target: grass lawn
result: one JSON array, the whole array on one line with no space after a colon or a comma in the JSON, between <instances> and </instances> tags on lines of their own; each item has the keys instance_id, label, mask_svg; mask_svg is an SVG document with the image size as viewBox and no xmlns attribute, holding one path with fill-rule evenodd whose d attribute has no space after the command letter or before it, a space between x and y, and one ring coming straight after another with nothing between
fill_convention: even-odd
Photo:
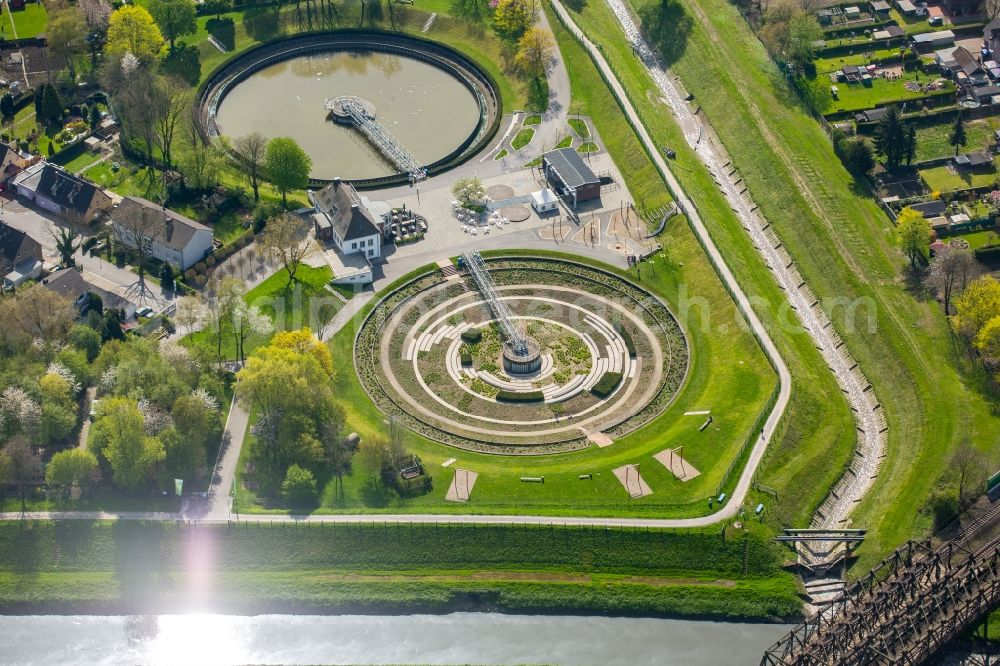
<instances>
[{"instance_id":1,"label":"grass lawn","mask_svg":"<svg viewBox=\"0 0 1000 666\"><path fill-rule=\"evenodd\" d=\"M966 234L951 236L945 239L946 242L953 240L960 239L969 243L970 249L977 249L984 246L1000 244L1000 236L995 228L994 230L984 230Z\"/></svg>"},{"instance_id":2,"label":"grass lawn","mask_svg":"<svg viewBox=\"0 0 1000 666\"><path fill-rule=\"evenodd\" d=\"M875 204L863 184L853 182L832 151L831 142L777 70L734 6L724 0L682 0L690 28L672 66L696 98L732 157L750 191L819 298L838 297L848 303L863 304L873 316L874 327L854 322L844 307L829 309L836 327L873 386L890 422L888 454L874 487L854 513L854 525L870 530L860 551L862 569L908 538L923 534L932 526L927 500L949 470L948 461L958 443L966 437L984 451L995 445L1000 423L979 372L969 367L963 351L951 341L948 325L937 303L909 291L892 225ZM785 438L769 456L759 477L763 483L784 489L791 501L804 509L816 492L825 493L831 476L825 472L843 459L828 433L813 432L809 414L793 407L785 426ZM797 395L827 403L836 390L816 394L804 386L802 368L793 364ZM801 461L817 453L826 458L826 468L813 468L813 475L792 474ZM839 417L837 442L854 444L853 421ZM804 525L811 516L800 509L789 512L789 525ZM830 387L831 377L821 361L808 364L821 374L824 386ZM722 247L726 257L738 262L738 255ZM634 0L638 8L653 0ZM738 276L747 272L737 265ZM591 2L586 11L599 8Z\"/></svg>"},{"instance_id":3,"label":"grass lawn","mask_svg":"<svg viewBox=\"0 0 1000 666\"><path fill-rule=\"evenodd\" d=\"M158 174L151 179L147 168L138 168L130 162L115 158L94 166L86 170L82 175L94 182L123 196L136 196L150 198L151 191L158 191L160 180ZM112 163L119 163L119 168L117 172L113 171ZM136 169L135 173L131 172Z\"/></svg>"},{"instance_id":4,"label":"grass lawn","mask_svg":"<svg viewBox=\"0 0 1000 666\"><path fill-rule=\"evenodd\" d=\"M343 302L324 289L332 277L331 269L325 266L317 268L301 265L296 274L295 281L289 286L287 273L282 269L262 282L247 293L245 299L248 304L258 306L273 321L275 330L290 330L309 326L316 333L322 328L317 318L330 318L342 307ZM182 341L185 345L202 347L215 353L217 347L217 339L211 330L206 329L186 335ZM248 354L258 347L267 343L271 335L254 335L245 342L244 351ZM236 353L235 343L228 334L222 336L222 358L233 359Z\"/></svg>"},{"instance_id":5,"label":"grass lawn","mask_svg":"<svg viewBox=\"0 0 1000 666\"><path fill-rule=\"evenodd\" d=\"M836 56L825 58L817 58L814 62L818 75L837 71L848 65L862 66L877 60L882 61L892 58L899 59L900 55L899 47L866 51L855 54Z\"/></svg>"},{"instance_id":6,"label":"grass lawn","mask_svg":"<svg viewBox=\"0 0 1000 666\"><path fill-rule=\"evenodd\" d=\"M949 121L936 124L917 126L917 146L916 161L922 161L942 157L954 155L956 150L950 143L950 138L954 128L954 121ZM966 120L964 126L968 142L958 152L973 152L982 150L993 144L995 140L994 130L1000 129L1000 117L992 117L979 120Z\"/></svg>"},{"instance_id":7,"label":"grass lawn","mask_svg":"<svg viewBox=\"0 0 1000 666\"><path fill-rule=\"evenodd\" d=\"M85 171L92 165L101 158L101 154L97 154L84 150L78 155L67 161L62 161L58 156L48 161L57 164L61 164L69 173L79 173Z\"/></svg>"},{"instance_id":8,"label":"grass lawn","mask_svg":"<svg viewBox=\"0 0 1000 666\"><path fill-rule=\"evenodd\" d=\"M571 147L573 142L573 137L568 135L562 139L556 144L555 148L559 149Z\"/></svg>"},{"instance_id":9,"label":"grass lawn","mask_svg":"<svg viewBox=\"0 0 1000 666\"><path fill-rule=\"evenodd\" d=\"M942 192L948 192L989 186L998 181L998 174L995 169L991 171L984 171L956 173L949 165L920 170L919 174L931 191ZM994 168L998 164L995 159Z\"/></svg>"},{"instance_id":10,"label":"grass lawn","mask_svg":"<svg viewBox=\"0 0 1000 666\"><path fill-rule=\"evenodd\" d=\"M495 610L570 610L610 613L653 613L725 618L796 617L800 612L793 576L780 570L781 551L759 527L743 534L733 529L723 543L718 530L674 532L420 525L406 526L335 526L257 525L211 526L73 521L69 523L0 523L0 605L7 613L31 604L94 611L98 609L186 607L193 602L254 612L334 611L347 608L386 612L453 609L469 599L488 595ZM191 552L210 553L210 557L193 562Z\"/></svg>"},{"instance_id":11,"label":"grass lawn","mask_svg":"<svg viewBox=\"0 0 1000 666\"><path fill-rule=\"evenodd\" d=\"M513 150L517 151L522 149L530 143L534 135L534 129L530 128L521 128L510 143Z\"/></svg>"},{"instance_id":12,"label":"grass lawn","mask_svg":"<svg viewBox=\"0 0 1000 666\"><path fill-rule=\"evenodd\" d=\"M825 115L862 110L899 102L910 102L928 97L944 95L949 96L954 95L955 86L951 81L946 82L944 88L933 93L911 92L905 89L904 84L912 78L891 81L881 78L873 79L871 87L860 84L833 83L827 75L819 74L812 81L804 79L801 82L809 88L818 110ZM837 99L833 99L830 88L835 84L838 89ZM922 77L920 82L926 83L928 78Z\"/></svg>"},{"instance_id":13,"label":"grass lawn","mask_svg":"<svg viewBox=\"0 0 1000 666\"><path fill-rule=\"evenodd\" d=\"M582 139L589 139L591 135L586 121L578 118L572 118L567 121L570 126L578 137Z\"/></svg>"},{"instance_id":14,"label":"grass lawn","mask_svg":"<svg viewBox=\"0 0 1000 666\"><path fill-rule=\"evenodd\" d=\"M11 11L9 4L5 2L6 12L8 20L13 20L17 38L31 38L45 32L48 18L47 13L41 2L26 3L24 10ZM12 38L15 33L10 31L8 26L8 33Z\"/></svg>"},{"instance_id":15,"label":"grass lawn","mask_svg":"<svg viewBox=\"0 0 1000 666\"><path fill-rule=\"evenodd\" d=\"M521 123L525 126L531 126L540 124L541 120L541 115L530 115Z\"/></svg>"},{"instance_id":16,"label":"grass lawn","mask_svg":"<svg viewBox=\"0 0 1000 666\"><path fill-rule=\"evenodd\" d=\"M508 156L509 154L508 150L506 148L502 149L495 155L494 160L500 160Z\"/></svg>"},{"instance_id":17,"label":"grass lawn","mask_svg":"<svg viewBox=\"0 0 1000 666\"><path fill-rule=\"evenodd\" d=\"M593 142L587 141L578 146L577 151L584 154L593 153L599 152L600 148L597 144Z\"/></svg>"}]
</instances>

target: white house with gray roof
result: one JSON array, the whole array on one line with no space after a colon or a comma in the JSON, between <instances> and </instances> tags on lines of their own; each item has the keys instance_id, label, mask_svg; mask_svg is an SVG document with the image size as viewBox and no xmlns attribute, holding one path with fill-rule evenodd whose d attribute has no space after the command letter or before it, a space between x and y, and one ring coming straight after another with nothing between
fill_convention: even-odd
<instances>
[{"instance_id":1,"label":"white house with gray roof","mask_svg":"<svg viewBox=\"0 0 1000 666\"><path fill-rule=\"evenodd\" d=\"M207 227L160 205L139 197L124 197L112 213L111 217L115 239L136 250L137 239L131 229L137 228L131 223L138 221L145 239L151 242L151 255L157 259L175 266L184 271L203 259L213 250L213 231Z\"/></svg>"},{"instance_id":2,"label":"white house with gray roof","mask_svg":"<svg viewBox=\"0 0 1000 666\"><path fill-rule=\"evenodd\" d=\"M317 192L310 192L309 197L315 208L313 219L317 236L320 240L331 241L344 255L357 253L361 254L370 261L381 256L384 222L373 214L366 203L351 184L337 179Z\"/></svg>"}]
</instances>

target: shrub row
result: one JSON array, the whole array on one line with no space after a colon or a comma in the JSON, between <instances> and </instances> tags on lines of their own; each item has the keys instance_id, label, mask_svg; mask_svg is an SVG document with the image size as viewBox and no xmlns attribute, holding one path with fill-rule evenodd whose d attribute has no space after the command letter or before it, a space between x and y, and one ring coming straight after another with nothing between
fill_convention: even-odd
<instances>
[{"instance_id":1,"label":"shrub row","mask_svg":"<svg viewBox=\"0 0 1000 666\"><path fill-rule=\"evenodd\" d=\"M482 335L482 331L478 328L469 328L462 332L461 337L464 343L475 344L481 341Z\"/></svg>"},{"instance_id":2,"label":"shrub row","mask_svg":"<svg viewBox=\"0 0 1000 666\"><path fill-rule=\"evenodd\" d=\"M974 250L974 255L977 260L990 267L993 267L1000 264L1000 245L988 245Z\"/></svg>"},{"instance_id":3,"label":"shrub row","mask_svg":"<svg viewBox=\"0 0 1000 666\"><path fill-rule=\"evenodd\" d=\"M601 398L606 397L618 386L622 379L622 374L619 372L606 372L591 389L591 393Z\"/></svg>"},{"instance_id":4,"label":"shrub row","mask_svg":"<svg viewBox=\"0 0 1000 666\"><path fill-rule=\"evenodd\" d=\"M622 338L630 357L635 359L636 355L636 351L634 343L631 336L622 324L621 322L614 322L613 327L616 333L618 333Z\"/></svg>"},{"instance_id":5,"label":"shrub row","mask_svg":"<svg viewBox=\"0 0 1000 666\"><path fill-rule=\"evenodd\" d=\"M467 352L463 352L461 355L461 364L464 366L471 366L473 361L471 353Z\"/></svg>"},{"instance_id":6,"label":"shrub row","mask_svg":"<svg viewBox=\"0 0 1000 666\"><path fill-rule=\"evenodd\" d=\"M502 389L498 391L496 398L501 401L526 403L527 402L538 402L544 399L542 391L538 390L524 392L512 391Z\"/></svg>"}]
</instances>

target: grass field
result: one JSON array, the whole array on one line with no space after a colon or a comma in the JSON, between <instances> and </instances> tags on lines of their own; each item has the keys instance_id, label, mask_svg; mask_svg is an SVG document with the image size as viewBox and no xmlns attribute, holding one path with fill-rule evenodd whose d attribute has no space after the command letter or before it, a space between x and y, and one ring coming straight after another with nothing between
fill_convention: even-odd
<instances>
[{"instance_id":1,"label":"grass field","mask_svg":"<svg viewBox=\"0 0 1000 666\"><path fill-rule=\"evenodd\" d=\"M924 533L932 525L927 500L948 473L951 453L964 437L990 455L1000 423L982 377L968 365L963 351L952 340L944 317L935 301L911 290L903 273L904 260L895 245L893 227L874 203L864 185L853 182L834 155L828 138L785 82L736 9L724 0L683 1L691 26L672 68L692 91L724 143L765 217L772 223L806 279L820 298L835 296L872 309L875 327L852 325L844 308L830 311L839 332L872 383L889 419L889 452L875 486L854 514L855 524L870 529L860 553L862 568L909 537ZM787 489L801 505L804 494L826 487L815 477L792 478L774 456L766 462L761 481ZM797 413L789 419L786 435L798 430L801 441L787 453L795 458L828 446L813 444ZM801 525L808 516L793 512L799 518L791 523Z\"/></svg>"},{"instance_id":2,"label":"grass field","mask_svg":"<svg viewBox=\"0 0 1000 666\"><path fill-rule=\"evenodd\" d=\"M13 37L16 32L16 37L21 39L34 37L45 32L48 18L46 10L41 2L27 3L23 10L11 11L9 4L5 2L4 5L6 9L5 14L7 26L7 32ZM9 23L11 19L16 30L12 32Z\"/></svg>"},{"instance_id":3,"label":"grass field","mask_svg":"<svg viewBox=\"0 0 1000 666\"><path fill-rule=\"evenodd\" d=\"M994 168L994 171L985 170L969 171L958 173L947 165L943 166L920 170L919 174L930 190L943 193L990 186L997 182L1000 177ZM996 167L996 159L993 166Z\"/></svg>"},{"instance_id":4,"label":"grass field","mask_svg":"<svg viewBox=\"0 0 1000 666\"><path fill-rule=\"evenodd\" d=\"M956 150L950 143L950 138L954 128L954 122L946 122L933 125L921 126L917 127L917 147L916 160L920 161L954 155ZM1000 117L991 117L986 119L976 120L966 120L964 124L967 140L967 144L958 151L961 153L979 151L991 146L995 141L995 130L1000 129Z\"/></svg>"},{"instance_id":5,"label":"grass field","mask_svg":"<svg viewBox=\"0 0 1000 666\"><path fill-rule=\"evenodd\" d=\"M535 130L529 127L527 127L519 130L515 136L511 141L511 148L517 152L529 144L533 138Z\"/></svg>"},{"instance_id":6,"label":"grass field","mask_svg":"<svg viewBox=\"0 0 1000 666\"><path fill-rule=\"evenodd\" d=\"M310 326L316 333L320 327L313 320L317 317L332 317L344 304L325 289L332 276L330 268L325 266L318 268L303 265L298 269L294 282L289 286L287 273L281 269L249 291L244 298L247 303L259 307L272 321L276 330L290 330ZM182 342L187 345L201 347L216 352L217 340L215 334L206 328L186 336ZM271 335L253 335L245 342L244 350L247 354L268 341ZM228 335L223 335L222 352L224 358L235 358L235 340Z\"/></svg>"},{"instance_id":7,"label":"grass field","mask_svg":"<svg viewBox=\"0 0 1000 666\"><path fill-rule=\"evenodd\" d=\"M724 542L719 532L662 532L534 528L415 526L241 526L197 527L180 525L73 521L68 523L0 523L0 607L8 611L48 608L143 612L168 607L237 608L245 612L276 612L302 610L444 610L484 598L497 610L587 611L650 614L699 615L730 619L792 617L800 613L794 580L779 568L781 553L762 531L729 531Z\"/></svg>"}]
</instances>

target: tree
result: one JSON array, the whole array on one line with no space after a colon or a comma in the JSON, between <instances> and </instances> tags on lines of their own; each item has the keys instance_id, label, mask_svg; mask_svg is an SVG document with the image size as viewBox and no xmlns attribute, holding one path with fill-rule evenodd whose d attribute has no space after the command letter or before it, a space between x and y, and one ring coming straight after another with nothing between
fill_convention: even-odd
<instances>
[{"instance_id":1,"label":"tree","mask_svg":"<svg viewBox=\"0 0 1000 666\"><path fill-rule=\"evenodd\" d=\"M269 221L261 234L263 250L280 262L288 275L288 285L292 284L300 264L315 251L315 244L310 235L310 228L307 222L297 215L285 212Z\"/></svg>"},{"instance_id":2,"label":"tree","mask_svg":"<svg viewBox=\"0 0 1000 666\"><path fill-rule=\"evenodd\" d=\"M176 39L185 35L192 34L197 31L196 12L196 6L194 0L150 0L149 7L149 12L159 27L162 36L168 40L170 50L173 51Z\"/></svg>"},{"instance_id":3,"label":"tree","mask_svg":"<svg viewBox=\"0 0 1000 666\"><path fill-rule=\"evenodd\" d=\"M16 112L15 111L14 99L10 93L4 93L2 97L0 97L0 117L2 117L5 122L12 120Z\"/></svg>"},{"instance_id":4,"label":"tree","mask_svg":"<svg viewBox=\"0 0 1000 666\"><path fill-rule=\"evenodd\" d=\"M466 207L482 206L486 200L486 191L485 187L480 179L474 177L460 179L456 181L452 188L452 192L462 205Z\"/></svg>"},{"instance_id":5,"label":"tree","mask_svg":"<svg viewBox=\"0 0 1000 666\"><path fill-rule=\"evenodd\" d=\"M975 496L976 490L983 479L984 462L982 454L965 438L952 456L951 465L957 477L957 499L960 506L965 506L970 499L968 491L971 487Z\"/></svg>"},{"instance_id":6,"label":"tree","mask_svg":"<svg viewBox=\"0 0 1000 666\"><path fill-rule=\"evenodd\" d=\"M930 224L921 213L908 207L902 210L898 216L896 232L901 248L910 260L912 268L917 268L917 262L925 258L933 233Z\"/></svg>"},{"instance_id":7,"label":"tree","mask_svg":"<svg viewBox=\"0 0 1000 666\"><path fill-rule=\"evenodd\" d=\"M98 467L98 462L96 458L91 452L81 449L71 449L58 452L54 454L46 468L45 475L46 482L50 485L64 487L67 497L73 484L83 488L93 479Z\"/></svg>"},{"instance_id":8,"label":"tree","mask_svg":"<svg viewBox=\"0 0 1000 666\"><path fill-rule=\"evenodd\" d=\"M172 292L175 286L174 281L174 272L172 266L168 263L164 262L160 274L161 288L167 292Z\"/></svg>"},{"instance_id":9,"label":"tree","mask_svg":"<svg viewBox=\"0 0 1000 666\"><path fill-rule=\"evenodd\" d=\"M156 144L158 123L164 112L164 104L161 98L161 88L157 76L147 68L129 65L131 59L126 56L122 58L123 67L112 67L106 71L105 84L112 94L113 101L122 122L124 131L128 138L141 141L145 152L145 160L148 166L154 164L153 153Z\"/></svg>"},{"instance_id":10,"label":"tree","mask_svg":"<svg viewBox=\"0 0 1000 666\"><path fill-rule=\"evenodd\" d=\"M312 472L293 463L287 470L285 478L282 484L282 491L287 501L293 506L303 507L315 504L317 496L317 488L315 478Z\"/></svg>"},{"instance_id":11,"label":"tree","mask_svg":"<svg viewBox=\"0 0 1000 666\"><path fill-rule=\"evenodd\" d=\"M198 296L193 295L183 296L176 301L176 313L174 318L176 322L181 329L191 333L201 320L204 309L204 305Z\"/></svg>"},{"instance_id":12,"label":"tree","mask_svg":"<svg viewBox=\"0 0 1000 666\"><path fill-rule=\"evenodd\" d=\"M130 248L135 260L135 266L138 279L134 285L129 287L129 291L136 295L139 303L143 302L148 292L146 281L146 272L149 261L153 254L153 250L163 233L164 225L149 224L144 215L120 216L117 220L114 228L117 239Z\"/></svg>"},{"instance_id":13,"label":"tree","mask_svg":"<svg viewBox=\"0 0 1000 666\"><path fill-rule=\"evenodd\" d=\"M489 8L489 4L488 0L452 0L451 3L452 14L457 17L463 18L475 23L480 23L488 14Z\"/></svg>"},{"instance_id":14,"label":"tree","mask_svg":"<svg viewBox=\"0 0 1000 666\"><path fill-rule=\"evenodd\" d=\"M527 0L499 0L496 5L494 16L494 28L501 37L509 39L516 39L522 34L535 22L535 12Z\"/></svg>"},{"instance_id":15,"label":"tree","mask_svg":"<svg viewBox=\"0 0 1000 666\"><path fill-rule=\"evenodd\" d=\"M968 281L979 272L979 264L969 250L949 246L939 251L931 262L930 270L927 283L941 295L945 314L950 316L952 296L956 291L961 292L966 288Z\"/></svg>"},{"instance_id":16,"label":"tree","mask_svg":"<svg viewBox=\"0 0 1000 666\"><path fill-rule=\"evenodd\" d=\"M188 149L182 157L182 165L186 182L189 187L198 190L204 190L214 186L217 182L219 174L223 166L223 155L220 149L212 142L202 136L197 121L193 116L189 116L185 125L185 136Z\"/></svg>"},{"instance_id":17,"label":"tree","mask_svg":"<svg viewBox=\"0 0 1000 666\"><path fill-rule=\"evenodd\" d=\"M374 437L362 440L358 448L358 454L371 473L374 487L378 489L382 469L387 463L389 456L389 442L383 438Z\"/></svg>"},{"instance_id":18,"label":"tree","mask_svg":"<svg viewBox=\"0 0 1000 666\"><path fill-rule=\"evenodd\" d=\"M0 469L3 473L4 481L17 486L21 501L22 511L26 510L27 487L41 478L42 465L40 457L25 439L21 437L16 437L5 446L0 454L4 460L0 460Z\"/></svg>"},{"instance_id":19,"label":"tree","mask_svg":"<svg viewBox=\"0 0 1000 666\"><path fill-rule=\"evenodd\" d=\"M983 4L983 12L991 19L997 18L1000 14L1000 0L986 0Z\"/></svg>"},{"instance_id":20,"label":"tree","mask_svg":"<svg viewBox=\"0 0 1000 666\"><path fill-rule=\"evenodd\" d=\"M888 112L876 129L875 136L875 145L878 152L884 158L886 166L891 169L897 167L904 161L912 161L916 145L915 132L911 124L903 122L897 108L891 106Z\"/></svg>"},{"instance_id":21,"label":"tree","mask_svg":"<svg viewBox=\"0 0 1000 666\"><path fill-rule=\"evenodd\" d=\"M163 36L153 18L147 10L138 5L128 4L113 12L110 17L107 33L106 53L114 60L118 60L128 52L143 62L153 62L163 45Z\"/></svg>"},{"instance_id":22,"label":"tree","mask_svg":"<svg viewBox=\"0 0 1000 666\"><path fill-rule=\"evenodd\" d=\"M987 363L992 366L1000 365L1000 313L987 321L981 328L977 334L974 341L974 345L976 349Z\"/></svg>"},{"instance_id":23,"label":"tree","mask_svg":"<svg viewBox=\"0 0 1000 666\"><path fill-rule=\"evenodd\" d=\"M75 80L76 76L75 65L76 58L85 52L86 46L87 27L83 15L77 10L70 8L64 8L50 14L45 31L48 50L63 67L67 68L71 79Z\"/></svg>"},{"instance_id":24,"label":"tree","mask_svg":"<svg viewBox=\"0 0 1000 666\"><path fill-rule=\"evenodd\" d=\"M553 59L555 48L555 40L550 31L538 27L532 27L518 40L518 48L515 58L515 62L520 69L527 74L534 77L544 76Z\"/></svg>"},{"instance_id":25,"label":"tree","mask_svg":"<svg viewBox=\"0 0 1000 666\"><path fill-rule=\"evenodd\" d=\"M95 422L95 427L101 431L107 442L102 453L110 465L112 470L114 483L120 487L133 491L139 488L151 478L154 466L166 457L162 442L156 438L147 435L144 426L144 418L135 401L125 398L108 398L102 405L103 416Z\"/></svg>"},{"instance_id":26,"label":"tree","mask_svg":"<svg viewBox=\"0 0 1000 666\"><path fill-rule=\"evenodd\" d=\"M40 284L34 284L26 289L22 289L13 297L0 300L0 329L8 343L24 336L29 340L40 339L47 341L64 340L76 317L76 312L70 300Z\"/></svg>"},{"instance_id":27,"label":"tree","mask_svg":"<svg viewBox=\"0 0 1000 666\"><path fill-rule=\"evenodd\" d=\"M157 93L155 99L156 103L161 104L161 110L154 118L154 126L157 144L161 151L165 165L169 168L173 163L171 150L176 133L181 126L181 122L191 110L191 94L187 86L171 77L164 77L156 80Z\"/></svg>"},{"instance_id":28,"label":"tree","mask_svg":"<svg viewBox=\"0 0 1000 666\"><path fill-rule=\"evenodd\" d=\"M984 325L1000 313L1000 283L990 275L985 275L971 282L968 286L959 296L954 299L955 313L952 317L953 328L964 336L971 342L976 338Z\"/></svg>"},{"instance_id":29,"label":"tree","mask_svg":"<svg viewBox=\"0 0 1000 666\"><path fill-rule=\"evenodd\" d=\"M309 176L312 165L311 160L292 138L275 138L268 143L265 155L265 169L268 179L281 194L283 206L287 207L287 194L290 190L306 188Z\"/></svg>"},{"instance_id":30,"label":"tree","mask_svg":"<svg viewBox=\"0 0 1000 666\"><path fill-rule=\"evenodd\" d=\"M82 324L76 324L69 331L68 338L71 344L78 349L84 352L87 358L88 362L93 362L97 357L100 352L102 340L99 333L89 326Z\"/></svg>"},{"instance_id":31,"label":"tree","mask_svg":"<svg viewBox=\"0 0 1000 666\"><path fill-rule=\"evenodd\" d=\"M43 121L50 124L58 120L62 114L64 107L57 90L53 85L43 85L41 88L41 98L39 103L38 114Z\"/></svg>"},{"instance_id":32,"label":"tree","mask_svg":"<svg viewBox=\"0 0 1000 666\"><path fill-rule=\"evenodd\" d=\"M252 189L255 203L259 201L259 188L264 178L266 171L265 164L268 142L264 136L257 132L235 138L232 143L232 150L241 164L243 173L247 179L249 185Z\"/></svg>"},{"instance_id":33,"label":"tree","mask_svg":"<svg viewBox=\"0 0 1000 666\"><path fill-rule=\"evenodd\" d=\"M329 378L334 377L334 368L332 355L328 346L324 343L307 327L301 329L278 332L272 339L270 345L275 348L292 350L298 353L312 355Z\"/></svg>"},{"instance_id":34,"label":"tree","mask_svg":"<svg viewBox=\"0 0 1000 666\"><path fill-rule=\"evenodd\" d=\"M237 359L242 363L246 362L245 345L247 340L254 335L263 336L270 332L273 327L271 319L265 315L259 307L247 304L241 296L234 301L231 311L232 325L236 348Z\"/></svg>"},{"instance_id":35,"label":"tree","mask_svg":"<svg viewBox=\"0 0 1000 666\"><path fill-rule=\"evenodd\" d=\"M194 394L179 396L173 404L171 412L175 425L178 440L166 448L167 464L172 473L180 478L196 478L204 474L206 462L206 453L209 443L220 436L219 412Z\"/></svg>"},{"instance_id":36,"label":"tree","mask_svg":"<svg viewBox=\"0 0 1000 666\"><path fill-rule=\"evenodd\" d=\"M97 55L105 44L111 15L113 11L110 3L105 0L78 0L77 6L83 15L88 32L85 39L89 47L91 55L91 65L92 71L96 71L97 65Z\"/></svg>"},{"instance_id":37,"label":"tree","mask_svg":"<svg viewBox=\"0 0 1000 666\"><path fill-rule=\"evenodd\" d=\"M957 155L961 147L965 147L967 140L964 124L963 115L959 112L956 117L956 120L951 134L949 140L950 145L954 146L956 155Z\"/></svg>"},{"instance_id":38,"label":"tree","mask_svg":"<svg viewBox=\"0 0 1000 666\"><path fill-rule=\"evenodd\" d=\"M222 14L232 10L233 4L233 0L205 0L202 5L204 12L208 14L214 14L217 19L222 19Z\"/></svg>"},{"instance_id":39,"label":"tree","mask_svg":"<svg viewBox=\"0 0 1000 666\"><path fill-rule=\"evenodd\" d=\"M789 61L799 67L804 67L813 62L816 48L812 45L823 37L823 32L814 14L808 14L803 11L794 15L788 23L788 39L785 54Z\"/></svg>"},{"instance_id":40,"label":"tree","mask_svg":"<svg viewBox=\"0 0 1000 666\"><path fill-rule=\"evenodd\" d=\"M70 268L75 267L74 255L80 249L81 243L78 242L79 235L76 230L70 227L60 227L51 222L47 223L47 231L50 238L54 241L55 247L60 256L60 261L63 267Z\"/></svg>"},{"instance_id":41,"label":"tree","mask_svg":"<svg viewBox=\"0 0 1000 666\"><path fill-rule=\"evenodd\" d=\"M840 156L846 168L855 174L869 176L876 165L872 146L870 141L863 137L856 137L848 138L844 137L837 145Z\"/></svg>"}]
</instances>

